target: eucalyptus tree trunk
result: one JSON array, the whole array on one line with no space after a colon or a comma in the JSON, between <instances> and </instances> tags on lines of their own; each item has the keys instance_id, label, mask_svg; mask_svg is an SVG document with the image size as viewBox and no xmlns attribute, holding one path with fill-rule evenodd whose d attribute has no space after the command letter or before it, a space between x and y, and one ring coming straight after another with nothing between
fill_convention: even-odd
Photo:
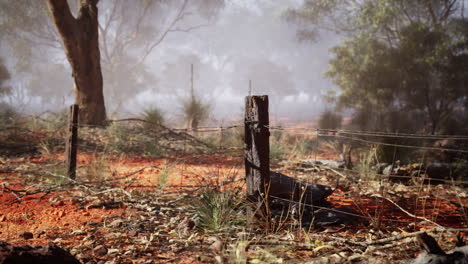
<instances>
[{"instance_id":1,"label":"eucalyptus tree trunk","mask_svg":"<svg viewBox=\"0 0 468 264\"><path fill-rule=\"evenodd\" d=\"M45 0L51 17L59 34L63 44L67 58L71 66L74 83L75 101L79 106L80 109L79 120L81 124L104 125L106 120L106 113L103 92L103 81L101 69L99 44L98 35L98 13L97 4L99 0L78 0L78 15L74 17L66 0Z\"/></svg>"}]
</instances>

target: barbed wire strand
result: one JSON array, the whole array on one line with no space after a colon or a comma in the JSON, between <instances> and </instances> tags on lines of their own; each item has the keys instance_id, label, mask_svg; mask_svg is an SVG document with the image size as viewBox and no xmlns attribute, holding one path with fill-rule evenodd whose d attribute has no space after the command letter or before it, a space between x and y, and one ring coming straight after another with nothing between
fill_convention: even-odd
<instances>
[{"instance_id":1,"label":"barbed wire strand","mask_svg":"<svg viewBox=\"0 0 468 264\"><path fill-rule=\"evenodd\" d=\"M468 184L468 181L463 181L448 179L444 179L425 177L419 177L421 176L416 177L408 175L396 175L390 174L392 175L381 174L374 172L363 172L358 170L343 168L332 168L328 166L322 166L319 164L313 164L309 162L298 162L295 164L304 165L312 165L317 167L326 169L331 170L336 170L344 172L352 172L358 174L365 174L370 176L374 176L384 178L393 178L414 179L418 179L426 181L426 180L431 181L440 181L453 184L456 185ZM388 165L391 166L391 164ZM421 170L424 171L426 170Z\"/></svg>"}]
</instances>

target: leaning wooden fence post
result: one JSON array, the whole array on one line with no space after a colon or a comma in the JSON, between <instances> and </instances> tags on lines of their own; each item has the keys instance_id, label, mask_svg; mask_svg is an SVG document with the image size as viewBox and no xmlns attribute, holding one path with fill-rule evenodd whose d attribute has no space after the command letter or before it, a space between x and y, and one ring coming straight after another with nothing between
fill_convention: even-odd
<instances>
[{"instance_id":1,"label":"leaning wooden fence post","mask_svg":"<svg viewBox=\"0 0 468 264\"><path fill-rule=\"evenodd\" d=\"M70 107L70 113L68 126L68 130L66 142L66 163L67 175L71 180L76 178L77 147L78 133L78 118L79 106L75 104Z\"/></svg>"},{"instance_id":2,"label":"leaning wooden fence post","mask_svg":"<svg viewBox=\"0 0 468 264\"><path fill-rule=\"evenodd\" d=\"M245 118L244 122L245 128L245 152L244 156L247 188L247 197L254 206L252 206L254 210L249 218L256 214L268 214L268 194L270 179L269 150L269 124L268 101L268 96L263 96L247 96L245 103Z\"/></svg>"}]
</instances>

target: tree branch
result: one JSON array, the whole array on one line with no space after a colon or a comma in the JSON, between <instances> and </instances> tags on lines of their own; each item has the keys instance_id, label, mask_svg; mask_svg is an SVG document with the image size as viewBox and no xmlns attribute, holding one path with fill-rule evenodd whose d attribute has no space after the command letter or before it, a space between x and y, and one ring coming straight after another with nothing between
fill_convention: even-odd
<instances>
[{"instance_id":1,"label":"tree branch","mask_svg":"<svg viewBox=\"0 0 468 264\"><path fill-rule=\"evenodd\" d=\"M67 1L59 0L46 0L46 3L52 20L53 20L58 32L64 43L66 38L73 38L75 34L77 23L71 12Z\"/></svg>"},{"instance_id":2,"label":"tree branch","mask_svg":"<svg viewBox=\"0 0 468 264\"><path fill-rule=\"evenodd\" d=\"M186 14L184 12L187 6L188 2L188 0L184 0L175 18L157 40L149 46L147 48L144 54L140 59L135 65L142 63L153 50L153 49L161 43L165 38L170 31L179 21L183 19Z\"/></svg>"}]
</instances>

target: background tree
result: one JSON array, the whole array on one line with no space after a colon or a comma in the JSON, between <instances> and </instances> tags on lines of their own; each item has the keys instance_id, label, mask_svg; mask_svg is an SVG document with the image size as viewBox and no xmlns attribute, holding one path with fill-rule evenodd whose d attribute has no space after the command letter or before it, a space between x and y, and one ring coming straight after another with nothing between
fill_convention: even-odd
<instances>
[{"instance_id":1,"label":"background tree","mask_svg":"<svg viewBox=\"0 0 468 264\"><path fill-rule=\"evenodd\" d=\"M72 73L74 80L75 101L80 107L80 111L79 118L80 122L85 124L102 125L106 120L106 114L103 91L103 81L101 69L98 30L98 10L97 6L98 0L81 0L76 18L72 15L68 2L61 0L47 0L48 10L60 36L64 47L67 58L72 68Z\"/></svg>"},{"instance_id":2,"label":"background tree","mask_svg":"<svg viewBox=\"0 0 468 264\"><path fill-rule=\"evenodd\" d=\"M183 101L183 110L184 118L187 123L187 129L196 130L201 124L203 122L207 120L209 116L210 105L203 102L201 98L195 93L194 82L194 71L193 64L191 64L191 80L190 95L187 99Z\"/></svg>"},{"instance_id":3,"label":"background tree","mask_svg":"<svg viewBox=\"0 0 468 264\"><path fill-rule=\"evenodd\" d=\"M155 0L141 0L135 1L117 0L115 1L101 1L103 14L100 18L99 30L102 55L103 74L106 87L105 91L106 99L110 100L115 110L125 106L125 100L144 90L153 89L158 86L158 79L154 76L145 63L147 59L169 34L188 33L200 28L208 26L211 20L224 5L224 1L214 0L165 0L161 1Z\"/></svg>"},{"instance_id":4,"label":"background tree","mask_svg":"<svg viewBox=\"0 0 468 264\"><path fill-rule=\"evenodd\" d=\"M126 107L126 102L148 88L158 89L158 79L148 68L147 59L168 36L180 33L185 34L209 25L220 9L224 7L224 1L212 0L138 0L134 1L116 0L103 0L98 2L99 14L99 44L101 56L101 63L104 86L104 95L106 99L106 109L113 111ZM15 86L23 87L33 95L46 98L49 103L54 99L59 103L63 102L64 97L68 98L73 81L69 74L70 68L65 62L60 40L47 14L47 7L44 1L19 0L13 2L6 0L0 0L0 17L5 18L0 21L0 37L5 44L1 48L12 55L8 60L9 67L15 71ZM70 11L74 16L78 15L78 1L68 0ZM18 10L29 15L19 17ZM48 69L55 69L53 76ZM58 82L52 84L51 78Z\"/></svg>"},{"instance_id":5,"label":"background tree","mask_svg":"<svg viewBox=\"0 0 468 264\"><path fill-rule=\"evenodd\" d=\"M0 97L9 93L10 93L11 89L12 88L5 83L11 78L10 74L5 65L4 62L3 58L0 57Z\"/></svg>"},{"instance_id":6,"label":"background tree","mask_svg":"<svg viewBox=\"0 0 468 264\"><path fill-rule=\"evenodd\" d=\"M331 110L326 110L319 115L318 126L321 129L338 129L341 127L342 121L342 116L338 113L335 112Z\"/></svg>"},{"instance_id":7,"label":"background tree","mask_svg":"<svg viewBox=\"0 0 468 264\"><path fill-rule=\"evenodd\" d=\"M468 69L466 62L468 52L466 28L462 25L466 24L462 11L463 0L449 0L427 1L423 0L407 1L392 0L374 1L354 1L334 0L332 1L306 1L302 8L288 11L288 19L307 22L312 36L317 37L321 30L335 30L348 38L332 50L334 57L330 62L330 69L327 74L340 89L337 107L354 109L354 123L363 129L374 129L396 131L405 131L424 130L431 133L441 132L443 124L456 109L466 103L468 91L466 84ZM415 115L423 118L415 119ZM415 120L424 120L419 123Z\"/></svg>"},{"instance_id":8,"label":"background tree","mask_svg":"<svg viewBox=\"0 0 468 264\"><path fill-rule=\"evenodd\" d=\"M2 57L0 57L0 128L2 128L7 125L13 122L17 115L16 111L9 105L5 102L2 100L4 96L9 95L11 92L11 88L8 84L7 86L7 81L10 80L10 74L5 65L4 66L4 61Z\"/></svg>"}]
</instances>

